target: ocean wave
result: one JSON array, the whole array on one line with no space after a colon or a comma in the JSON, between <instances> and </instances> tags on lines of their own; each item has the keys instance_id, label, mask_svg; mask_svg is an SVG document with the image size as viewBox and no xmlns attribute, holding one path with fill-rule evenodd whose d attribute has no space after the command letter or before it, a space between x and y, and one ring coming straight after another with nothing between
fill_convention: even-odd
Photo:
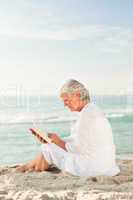
<instances>
[{"instance_id":1,"label":"ocean wave","mask_svg":"<svg viewBox=\"0 0 133 200\"><path fill-rule=\"evenodd\" d=\"M112 114L114 113L115 115L115 113L122 114L129 114L133 113L133 107L129 107L131 108L108 108L104 109L105 113L109 114L113 113Z\"/></svg>"},{"instance_id":2,"label":"ocean wave","mask_svg":"<svg viewBox=\"0 0 133 200\"><path fill-rule=\"evenodd\" d=\"M59 112L48 114L32 112L30 113L2 113L1 111L0 116L0 124L25 124L30 123L34 124L39 123L62 123L75 121L77 119L77 115L75 114L70 113L70 115L69 115L64 112ZM112 119L119 118L128 117L133 116L133 110L131 109L107 109L109 110L104 110L104 112L107 118L114 118Z\"/></svg>"},{"instance_id":3,"label":"ocean wave","mask_svg":"<svg viewBox=\"0 0 133 200\"><path fill-rule=\"evenodd\" d=\"M61 123L65 122L69 122L76 121L77 117L58 117L58 118L50 120L46 120L44 121L48 123L52 123L61 122L59 123L63 122Z\"/></svg>"},{"instance_id":4,"label":"ocean wave","mask_svg":"<svg viewBox=\"0 0 133 200\"><path fill-rule=\"evenodd\" d=\"M109 109L105 110L105 114L107 118L122 118L128 116L132 116L133 114L133 108L125 108L127 109L123 108L118 108L116 109Z\"/></svg>"},{"instance_id":5,"label":"ocean wave","mask_svg":"<svg viewBox=\"0 0 133 200\"><path fill-rule=\"evenodd\" d=\"M120 118L125 117L125 114L115 113L113 114L106 114L106 117L109 118Z\"/></svg>"},{"instance_id":6,"label":"ocean wave","mask_svg":"<svg viewBox=\"0 0 133 200\"><path fill-rule=\"evenodd\" d=\"M26 124L33 123L31 124L42 123L56 123L71 122L76 120L76 117L74 116L47 116L42 114L38 114L32 113L34 114L30 113L32 114L13 114L15 115L11 114L0 114L0 124Z\"/></svg>"}]
</instances>

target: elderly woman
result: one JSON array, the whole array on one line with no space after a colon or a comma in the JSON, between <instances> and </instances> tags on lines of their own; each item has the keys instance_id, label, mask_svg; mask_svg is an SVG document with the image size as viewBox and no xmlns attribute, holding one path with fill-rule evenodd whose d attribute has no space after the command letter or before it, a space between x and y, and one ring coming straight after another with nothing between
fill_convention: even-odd
<instances>
[{"instance_id":1,"label":"elderly woman","mask_svg":"<svg viewBox=\"0 0 133 200\"><path fill-rule=\"evenodd\" d=\"M18 171L24 172L29 170L42 171L47 170L50 166L52 164L56 165L60 170L79 176L96 176L105 175L112 176L117 175L120 171L116 164L115 157L115 148L113 140L111 127L108 121L105 116L102 112L94 103L90 102L90 99L88 91L83 84L75 80L68 80L61 89L60 96L64 103L71 111L75 111L80 112L78 119L74 125L71 130L71 134L63 140L58 135L54 133L50 133L49 136L52 140L52 144L42 144L42 152L38 155L36 159L22 166L18 167Z\"/></svg>"}]
</instances>

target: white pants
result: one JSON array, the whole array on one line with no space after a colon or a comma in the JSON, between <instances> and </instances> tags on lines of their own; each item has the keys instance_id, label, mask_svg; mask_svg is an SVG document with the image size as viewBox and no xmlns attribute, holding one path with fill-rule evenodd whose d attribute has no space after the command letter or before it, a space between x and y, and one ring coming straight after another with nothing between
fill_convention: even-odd
<instances>
[{"instance_id":1,"label":"white pants","mask_svg":"<svg viewBox=\"0 0 133 200\"><path fill-rule=\"evenodd\" d=\"M42 144L41 149L42 147L42 152L44 156L44 157L48 163L49 165L54 164L60 169L63 170L63 166L64 160L67 154L67 151L66 151L55 144L53 143L50 144L46 143L47 144Z\"/></svg>"},{"instance_id":2,"label":"white pants","mask_svg":"<svg viewBox=\"0 0 133 200\"><path fill-rule=\"evenodd\" d=\"M103 161L99 164L102 159L101 160L101 156L99 160L98 160L90 158L70 152L66 151L60 147L53 143L49 144L48 143L46 144L42 144L42 152L45 158L49 165L53 164L57 166L60 170L70 173L74 175L81 176L96 176L103 175L112 176L118 174L120 170L119 169L115 164L115 162L112 166L108 165L106 166Z\"/></svg>"}]
</instances>

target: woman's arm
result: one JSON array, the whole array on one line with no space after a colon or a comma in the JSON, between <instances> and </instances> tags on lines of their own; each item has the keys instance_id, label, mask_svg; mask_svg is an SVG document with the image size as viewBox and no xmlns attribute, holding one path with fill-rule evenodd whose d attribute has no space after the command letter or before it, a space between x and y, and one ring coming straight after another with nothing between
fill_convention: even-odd
<instances>
[{"instance_id":1,"label":"woman's arm","mask_svg":"<svg viewBox=\"0 0 133 200\"><path fill-rule=\"evenodd\" d=\"M52 141L54 143L60 147L67 151L66 147L65 146L66 142L61 139L56 133L48 133L48 136Z\"/></svg>"}]
</instances>

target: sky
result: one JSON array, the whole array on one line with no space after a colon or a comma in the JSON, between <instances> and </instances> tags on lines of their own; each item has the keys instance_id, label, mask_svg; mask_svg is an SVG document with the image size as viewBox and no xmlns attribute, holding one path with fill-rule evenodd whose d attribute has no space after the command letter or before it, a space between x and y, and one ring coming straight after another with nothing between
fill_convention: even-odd
<instances>
[{"instance_id":1,"label":"sky","mask_svg":"<svg viewBox=\"0 0 133 200\"><path fill-rule=\"evenodd\" d=\"M133 6L133 0L128 0L124 1L118 0L47 0L0 0L0 95L4 94L11 94L19 90L27 91L32 94L57 95L61 86L68 79L72 78L81 81L89 90L93 94L119 94L133 92L133 14L132 10Z\"/></svg>"}]
</instances>

